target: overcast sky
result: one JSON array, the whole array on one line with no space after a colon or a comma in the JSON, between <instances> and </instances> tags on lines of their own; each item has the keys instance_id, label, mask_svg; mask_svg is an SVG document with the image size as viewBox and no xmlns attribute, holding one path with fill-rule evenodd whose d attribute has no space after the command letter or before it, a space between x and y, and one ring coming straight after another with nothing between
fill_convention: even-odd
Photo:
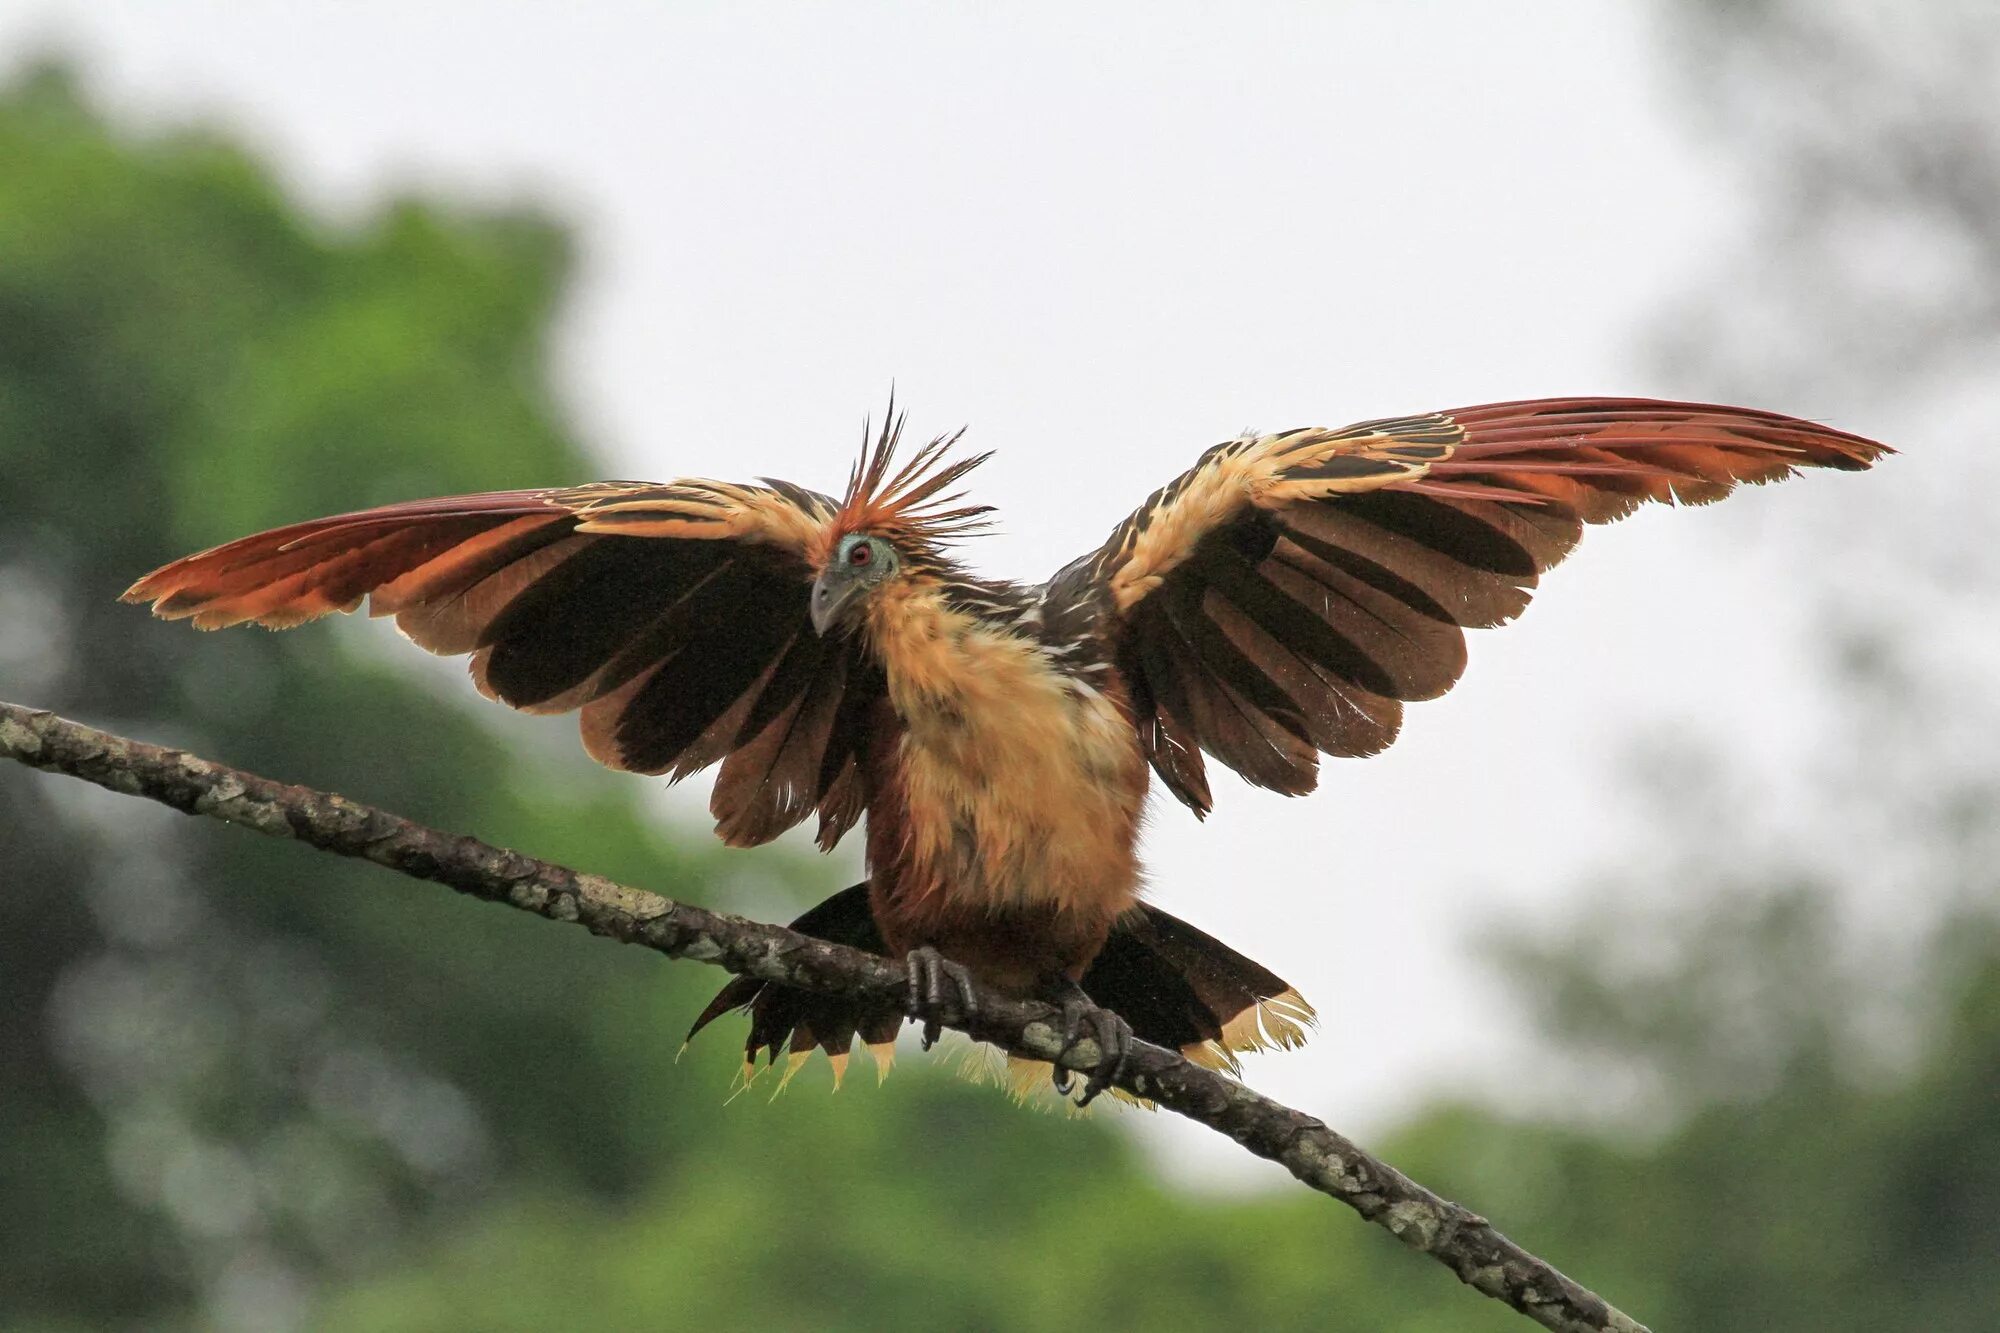
<instances>
[{"instance_id":1,"label":"overcast sky","mask_svg":"<svg viewBox=\"0 0 2000 1333\"><path fill-rule=\"evenodd\" d=\"M91 86L129 124L221 123L268 155L302 198L332 217L363 217L389 192L537 204L574 226L583 259L558 351L565 402L611 476L774 475L837 489L861 429L894 384L920 435L970 425L969 444L1000 451L975 481L1005 527L973 555L985 571L1037 579L1099 541L1118 518L1210 444L1235 433L1562 393L1689 395L1637 354L1648 323L1742 223L1725 177L1683 136L1644 7L1564 0L1528 10L1482 3L1223 6L342 3L0 3L0 63L55 51L80 58ZM1476 635L1468 678L1449 699L1412 708L1404 739L1386 757L1330 763L1317 796L1293 802L1217 777L1217 812L1201 826L1168 801L1147 835L1154 897L1297 983L1324 1015L1313 1046L1251 1063L1251 1081L1342 1126L1368 1130L1438 1089L1501 1087L1516 1026L1467 949L1483 922L1546 911L1631 828L1612 796L1621 746L1643 729L1704 737L1776 770L1812 723L1793 693L1804 637L1755 514L1833 512L1838 479L1814 478L1731 500L1746 513L1652 512L1592 537L1519 626ZM1144 1130L1168 1149L1240 1174L1240 1155L1204 1132L1159 1123ZM1835 415L1828 400L1759 403L1808 416ZM669 804L698 814L699 791Z\"/></svg>"}]
</instances>

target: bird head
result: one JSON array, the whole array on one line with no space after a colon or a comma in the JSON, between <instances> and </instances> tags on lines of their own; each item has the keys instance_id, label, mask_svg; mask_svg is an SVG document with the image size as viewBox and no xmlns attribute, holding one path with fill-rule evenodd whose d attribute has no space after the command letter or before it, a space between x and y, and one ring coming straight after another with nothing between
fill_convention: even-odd
<instances>
[{"instance_id":1,"label":"bird head","mask_svg":"<svg viewBox=\"0 0 2000 1333\"><path fill-rule=\"evenodd\" d=\"M854 531L841 537L814 582L810 598L810 617L815 630L821 635L856 622L875 589L902 573L905 562L891 541L881 535Z\"/></svg>"},{"instance_id":2,"label":"bird head","mask_svg":"<svg viewBox=\"0 0 2000 1333\"><path fill-rule=\"evenodd\" d=\"M960 503L964 496L947 489L986 459L986 454L950 459L945 455L960 436L956 433L931 440L899 467L893 466L903 421L892 402L879 435L871 439L864 428L864 445L843 498L826 531L826 557L819 564L809 602L811 621L820 635L855 624L879 590L903 577L943 575L950 567L943 549L958 539L985 529L989 506Z\"/></svg>"}]
</instances>

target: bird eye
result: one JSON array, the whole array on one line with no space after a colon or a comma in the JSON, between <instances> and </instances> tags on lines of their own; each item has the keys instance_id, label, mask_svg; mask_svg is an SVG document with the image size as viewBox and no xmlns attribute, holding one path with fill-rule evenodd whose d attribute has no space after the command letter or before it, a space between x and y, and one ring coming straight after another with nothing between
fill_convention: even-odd
<instances>
[{"instance_id":1,"label":"bird eye","mask_svg":"<svg viewBox=\"0 0 2000 1333\"><path fill-rule=\"evenodd\" d=\"M866 541L862 541L855 544L850 550L847 558L851 566L862 567L872 564L873 556L872 544Z\"/></svg>"}]
</instances>

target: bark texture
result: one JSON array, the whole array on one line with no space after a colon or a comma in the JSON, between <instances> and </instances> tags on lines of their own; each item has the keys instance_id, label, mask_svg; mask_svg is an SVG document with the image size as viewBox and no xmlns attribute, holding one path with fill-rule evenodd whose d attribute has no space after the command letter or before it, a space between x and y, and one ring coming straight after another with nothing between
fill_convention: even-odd
<instances>
[{"instance_id":1,"label":"bark texture","mask_svg":"<svg viewBox=\"0 0 2000 1333\"><path fill-rule=\"evenodd\" d=\"M900 998L907 986L904 968L883 958L814 939L780 927L701 908L417 823L337 795L272 781L179 751L121 737L18 705L0 701L0 754L27 765L348 856L666 954L717 964L732 972L821 992ZM1563 1333L1647 1333L1642 1325L1501 1234L1485 1219L1419 1185L1321 1122L1163 1048L1140 1044L1119 1086L1227 1136L1450 1268L1464 1283ZM1060 1012L1050 1005L1012 1000L985 991L977 1020L956 1027L1011 1053L1045 1061L1059 1057ZM1094 1045L1085 1041L1063 1062L1086 1073L1098 1058Z\"/></svg>"}]
</instances>

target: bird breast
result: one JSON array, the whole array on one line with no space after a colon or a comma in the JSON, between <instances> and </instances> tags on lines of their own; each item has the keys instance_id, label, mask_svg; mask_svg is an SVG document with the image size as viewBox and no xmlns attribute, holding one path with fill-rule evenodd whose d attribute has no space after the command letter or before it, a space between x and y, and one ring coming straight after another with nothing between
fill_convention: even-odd
<instances>
[{"instance_id":1,"label":"bird breast","mask_svg":"<svg viewBox=\"0 0 2000 1333\"><path fill-rule=\"evenodd\" d=\"M1052 661L1040 644L933 603L870 619L902 730L897 761L903 827L897 877L905 894L944 894L963 906L980 899L993 908L1051 906L1109 920L1137 897L1136 839L1147 775L1132 722L1117 700Z\"/></svg>"}]
</instances>

